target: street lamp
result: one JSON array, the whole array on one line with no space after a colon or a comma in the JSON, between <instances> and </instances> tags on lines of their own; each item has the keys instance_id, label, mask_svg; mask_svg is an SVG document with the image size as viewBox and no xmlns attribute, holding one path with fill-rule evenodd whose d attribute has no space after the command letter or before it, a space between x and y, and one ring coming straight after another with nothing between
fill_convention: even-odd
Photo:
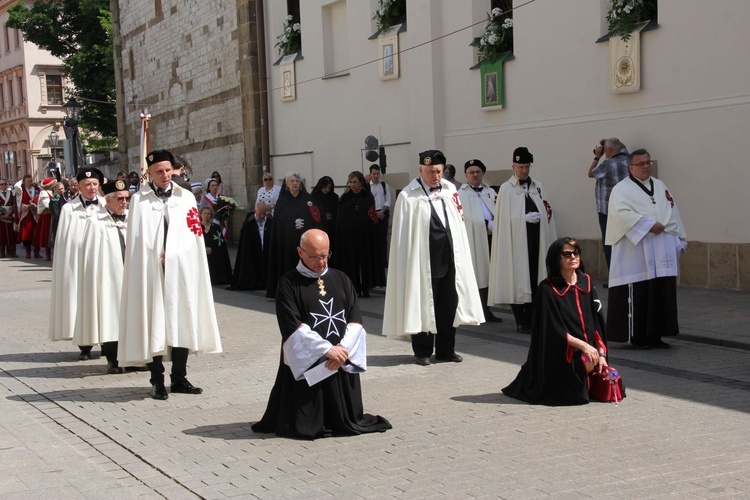
<instances>
[{"instance_id":1,"label":"street lamp","mask_svg":"<svg viewBox=\"0 0 750 500\"><path fill-rule=\"evenodd\" d=\"M58 172L56 158L56 148L59 143L59 134L53 129L48 136L48 140L50 145L50 149L52 153L53 157L52 163L49 167L53 172Z\"/></svg>"},{"instance_id":2,"label":"street lamp","mask_svg":"<svg viewBox=\"0 0 750 500\"><path fill-rule=\"evenodd\" d=\"M73 149L73 158L74 176L78 171L78 147L80 140L78 128L78 120L79 112L82 108L82 106L73 96L62 107L67 117L63 125L66 131L66 135L73 141L72 151Z\"/></svg>"}]
</instances>

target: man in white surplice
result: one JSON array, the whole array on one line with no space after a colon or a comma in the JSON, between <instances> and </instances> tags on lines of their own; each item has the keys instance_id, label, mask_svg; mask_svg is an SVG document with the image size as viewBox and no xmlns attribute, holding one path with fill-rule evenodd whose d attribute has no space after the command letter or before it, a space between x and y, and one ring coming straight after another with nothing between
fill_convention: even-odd
<instances>
[{"instance_id":1,"label":"man in white surplice","mask_svg":"<svg viewBox=\"0 0 750 500\"><path fill-rule=\"evenodd\" d=\"M679 255L687 249L686 234L674 199L663 182L650 176L653 163L646 149L638 149L629 155L630 175L615 186L610 196L606 239L606 244L612 245L612 258L609 280L609 296L607 330L608 341L629 341L633 346L641 348L663 348L670 347L660 338L679 334L676 295L676 278L679 268Z\"/></svg>"}]
</instances>

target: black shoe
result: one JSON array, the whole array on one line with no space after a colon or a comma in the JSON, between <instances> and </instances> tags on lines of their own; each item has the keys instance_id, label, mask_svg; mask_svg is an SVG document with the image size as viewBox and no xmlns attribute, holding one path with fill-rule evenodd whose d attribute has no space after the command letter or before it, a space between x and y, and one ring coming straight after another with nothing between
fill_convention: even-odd
<instances>
[{"instance_id":1,"label":"black shoe","mask_svg":"<svg viewBox=\"0 0 750 500\"><path fill-rule=\"evenodd\" d=\"M118 366L116 362L108 362L107 367L107 373L110 374L120 374L124 373L122 368Z\"/></svg>"},{"instance_id":2,"label":"black shoe","mask_svg":"<svg viewBox=\"0 0 750 500\"><path fill-rule=\"evenodd\" d=\"M645 350L651 349L651 345L650 345L646 343L642 343L638 341L635 341L631 340L630 343L631 346L636 349Z\"/></svg>"},{"instance_id":3,"label":"black shoe","mask_svg":"<svg viewBox=\"0 0 750 500\"><path fill-rule=\"evenodd\" d=\"M81 352L78 359L82 361L90 360L90 354L88 353Z\"/></svg>"},{"instance_id":4,"label":"black shoe","mask_svg":"<svg viewBox=\"0 0 750 500\"><path fill-rule=\"evenodd\" d=\"M202 394L202 389L194 386L186 379L184 379L181 381L176 383L172 383L170 389L172 393L195 394Z\"/></svg>"},{"instance_id":5,"label":"black shoe","mask_svg":"<svg viewBox=\"0 0 750 500\"><path fill-rule=\"evenodd\" d=\"M417 357L416 360L416 364L420 365L421 366L427 366L431 364L432 363L429 357Z\"/></svg>"},{"instance_id":6,"label":"black shoe","mask_svg":"<svg viewBox=\"0 0 750 500\"><path fill-rule=\"evenodd\" d=\"M126 373L133 372L143 372L148 371L148 367L144 366L128 366L123 368Z\"/></svg>"},{"instance_id":7,"label":"black shoe","mask_svg":"<svg viewBox=\"0 0 750 500\"><path fill-rule=\"evenodd\" d=\"M665 342L660 339L662 338L657 338L651 342L651 347L665 349L670 348L670 344L668 344Z\"/></svg>"},{"instance_id":8,"label":"black shoe","mask_svg":"<svg viewBox=\"0 0 750 500\"><path fill-rule=\"evenodd\" d=\"M501 322L503 321L502 318L497 317L490 313L491 314L485 314L485 321L488 322Z\"/></svg>"},{"instance_id":9,"label":"black shoe","mask_svg":"<svg viewBox=\"0 0 750 500\"><path fill-rule=\"evenodd\" d=\"M531 333L531 329L529 326L525 325L517 325L517 332L520 333L525 334L529 334Z\"/></svg>"},{"instance_id":10,"label":"black shoe","mask_svg":"<svg viewBox=\"0 0 750 500\"><path fill-rule=\"evenodd\" d=\"M157 383L152 386L150 393L153 399L160 400L167 400L169 396L163 383Z\"/></svg>"},{"instance_id":11,"label":"black shoe","mask_svg":"<svg viewBox=\"0 0 750 500\"><path fill-rule=\"evenodd\" d=\"M437 357L436 355L436 361L446 362L450 362L459 363L463 361L463 357L459 355L454 353L453 354L446 357Z\"/></svg>"}]
</instances>

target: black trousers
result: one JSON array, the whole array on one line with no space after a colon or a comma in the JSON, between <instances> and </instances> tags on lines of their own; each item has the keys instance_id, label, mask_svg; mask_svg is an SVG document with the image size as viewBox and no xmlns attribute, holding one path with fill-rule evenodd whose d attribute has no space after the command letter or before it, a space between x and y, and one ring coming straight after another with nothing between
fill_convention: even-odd
<instances>
[{"instance_id":1,"label":"black trousers","mask_svg":"<svg viewBox=\"0 0 750 500\"><path fill-rule=\"evenodd\" d=\"M455 268L452 268L444 278L432 278L432 286L437 334L423 332L411 336L412 346L414 355L419 358L432 356L433 344L436 358L451 357L455 352L455 337L456 329L453 325L458 303L458 297L455 285Z\"/></svg>"},{"instance_id":2,"label":"black trousers","mask_svg":"<svg viewBox=\"0 0 750 500\"><path fill-rule=\"evenodd\" d=\"M117 356L118 348L118 341L113 341L111 342L106 342L101 344L101 352L106 358L109 363L113 363L113 366L118 366Z\"/></svg>"},{"instance_id":3,"label":"black trousers","mask_svg":"<svg viewBox=\"0 0 750 500\"><path fill-rule=\"evenodd\" d=\"M172 384L178 383L185 380L187 371L187 362L189 351L187 348L181 348L171 347L172 368L170 376ZM163 363L163 356L154 356L153 362L146 364L151 374L150 383L153 385L159 383L163 384L165 369Z\"/></svg>"}]
</instances>

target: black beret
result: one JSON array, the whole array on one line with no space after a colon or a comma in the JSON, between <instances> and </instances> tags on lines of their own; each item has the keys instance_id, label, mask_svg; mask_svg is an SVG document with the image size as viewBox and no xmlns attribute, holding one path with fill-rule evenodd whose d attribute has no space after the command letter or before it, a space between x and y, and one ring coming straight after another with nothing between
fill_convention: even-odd
<instances>
[{"instance_id":1,"label":"black beret","mask_svg":"<svg viewBox=\"0 0 750 500\"><path fill-rule=\"evenodd\" d=\"M533 163L534 159L533 156L526 147L519 147L514 150L513 157L513 163L526 164Z\"/></svg>"},{"instance_id":2,"label":"black beret","mask_svg":"<svg viewBox=\"0 0 750 500\"><path fill-rule=\"evenodd\" d=\"M161 162L168 161L174 166L175 165L175 161L174 157L170 151L166 150L152 150L146 157L147 163L150 167L152 164Z\"/></svg>"},{"instance_id":3,"label":"black beret","mask_svg":"<svg viewBox=\"0 0 750 500\"><path fill-rule=\"evenodd\" d=\"M76 176L77 181L79 182L85 179L96 178L101 185L104 180L104 175L99 169L91 167L86 168L81 168L78 172Z\"/></svg>"},{"instance_id":4,"label":"black beret","mask_svg":"<svg viewBox=\"0 0 750 500\"><path fill-rule=\"evenodd\" d=\"M442 152L435 150L428 150L419 154L420 165L424 165L439 164L446 165L446 159Z\"/></svg>"},{"instance_id":5,"label":"black beret","mask_svg":"<svg viewBox=\"0 0 750 500\"><path fill-rule=\"evenodd\" d=\"M481 160L475 159L466 162L464 168L464 172L466 172L470 166L475 166L479 167L482 171L484 173L487 171L486 167Z\"/></svg>"},{"instance_id":6,"label":"black beret","mask_svg":"<svg viewBox=\"0 0 750 500\"><path fill-rule=\"evenodd\" d=\"M114 180L106 183L102 185L102 191L104 195L105 195L119 191L129 191L128 186L121 180Z\"/></svg>"}]
</instances>

